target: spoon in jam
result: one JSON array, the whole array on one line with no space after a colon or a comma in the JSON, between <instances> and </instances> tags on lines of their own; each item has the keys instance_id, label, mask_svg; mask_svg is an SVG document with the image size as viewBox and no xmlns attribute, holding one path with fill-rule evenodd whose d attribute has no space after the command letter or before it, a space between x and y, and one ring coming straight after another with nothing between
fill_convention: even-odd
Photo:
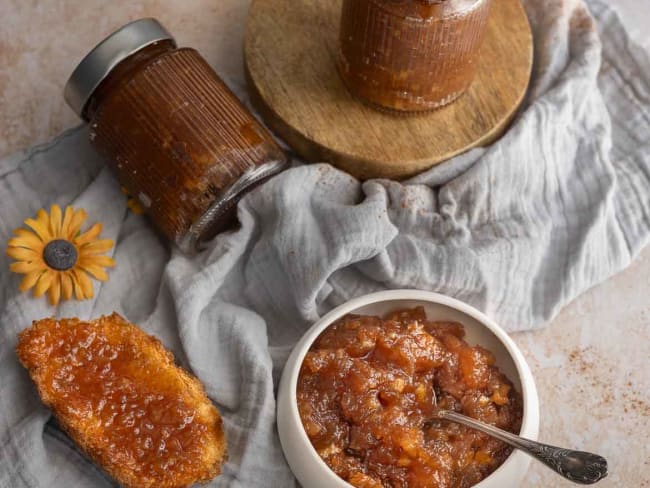
<instances>
[{"instance_id":1,"label":"spoon in jam","mask_svg":"<svg viewBox=\"0 0 650 488\"><path fill-rule=\"evenodd\" d=\"M527 439L453 411L449 410L438 409L436 418L455 422L480 431L500 440L524 452L538 460L568 480L580 484L593 484L606 477L608 472L608 467L606 459L596 454L566 449L545 444ZM434 405L437 405L437 399L434 391L433 399Z\"/></svg>"}]
</instances>

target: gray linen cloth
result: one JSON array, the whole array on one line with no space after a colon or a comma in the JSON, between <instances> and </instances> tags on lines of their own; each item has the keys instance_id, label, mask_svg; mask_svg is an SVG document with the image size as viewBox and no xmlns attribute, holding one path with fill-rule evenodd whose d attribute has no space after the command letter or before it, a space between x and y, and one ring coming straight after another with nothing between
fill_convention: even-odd
<instances>
[{"instance_id":1,"label":"gray linen cloth","mask_svg":"<svg viewBox=\"0 0 650 488\"><path fill-rule=\"evenodd\" d=\"M650 62L646 54L632 44L617 16L600 0L589 0L590 15L579 0L526 1L535 36L536 65L527 104L506 135L489 148L474 150L413 179L408 185L390 181L360 182L326 164L295 166L245 197L239 207L240 229L219 236L202 255L190 258L164 246L143 217L128 213L116 181L88 145L85 129L74 129L45 144L0 161L0 242L39 208L55 203L86 208L91 221L103 221L106 237L116 239L116 268L91 301L66 303L55 310L43 300L17 293L19 277L8 273L8 257L0 257L0 488L102 487L113 483L78 452L50 419L15 356L16 334L33 320L52 315L90 318L115 310L157 336L198 376L224 415L230 454L222 475L208 486L287 487L296 484L283 458L275 429L274 385L291 345L323 312L352 297L386 288L422 288L452 295L481 308L511 331L540 327L579 293L626 267L648 240L650 229Z\"/></svg>"}]
</instances>

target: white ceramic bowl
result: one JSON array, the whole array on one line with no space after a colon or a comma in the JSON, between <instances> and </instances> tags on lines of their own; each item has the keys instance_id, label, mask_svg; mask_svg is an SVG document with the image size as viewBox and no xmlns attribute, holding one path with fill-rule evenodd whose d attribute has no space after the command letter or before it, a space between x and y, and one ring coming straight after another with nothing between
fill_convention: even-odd
<instances>
[{"instance_id":1,"label":"white ceramic bowl","mask_svg":"<svg viewBox=\"0 0 650 488\"><path fill-rule=\"evenodd\" d=\"M467 343L479 344L495 354L497 365L513 383L523 398L523 417L520 435L537 441L539 422L539 402L535 384L530 370L521 352L506 332L481 312L458 300L435 293L415 290L392 290L370 294L350 301L338 307L326 315L309 329L294 348L284 368L278 392L277 418L280 439L285 456L298 481L306 488L348 488L352 486L337 476L318 455L312 446L302 425L297 406L296 395L297 381L301 364L313 341L332 323L346 314L382 315L396 309L423 306L431 320L451 320L460 322L465 326ZM532 458L515 449L505 462L493 473L473 488L519 488Z\"/></svg>"}]
</instances>

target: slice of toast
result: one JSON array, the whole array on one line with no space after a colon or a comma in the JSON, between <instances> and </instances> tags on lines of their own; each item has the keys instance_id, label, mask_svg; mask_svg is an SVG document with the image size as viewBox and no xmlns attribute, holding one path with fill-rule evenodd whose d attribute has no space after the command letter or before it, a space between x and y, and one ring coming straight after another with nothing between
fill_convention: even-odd
<instances>
[{"instance_id":1,"label":"slice of toast","mask_svg":"<svg viewBox=\"0 0 650 488\"><path fill-rule=\"evenodd\" d=\"M62 427L87 455L126 488L178 488L209 480L217 476L226 457L226 443L220 415L208 398L200 381L174 364L173 355L156 339L115 313L89 322L73 319L42 319L20 333L17 355L35 383L42 401L51 409Z\"/></svg>"}]
</instances>

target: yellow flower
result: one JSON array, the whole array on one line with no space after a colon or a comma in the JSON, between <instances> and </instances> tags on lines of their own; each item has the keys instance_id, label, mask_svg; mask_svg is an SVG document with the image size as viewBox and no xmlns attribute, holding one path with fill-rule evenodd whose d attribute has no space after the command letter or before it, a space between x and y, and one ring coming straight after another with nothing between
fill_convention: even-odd
<instances>
[{"instance_id":1,"label":"yellow flower","mask_svg":"<svg viewBox=\"0 0 650 488\"><path fill-rule=\"evenodd\" d=\"M108 276L104 268L115 266L112 258L102 255L113 247L113 240L97 240L103 226L98 222L85 232L80 234L81 227L87 217L85 210L81 209L75 210L68 205L63 213L59 205L52 205L50 215L43 209L39 210L35 219L29 218L24 221L31 230L20 228L14 231L15 236L8 241L7 255L17 261L10 265L11 271L25 275L19 286L23 292L33 288L34 297L39 297L47 292L51 305L57 305L61 299L68 300L74 295L78 301L93 297L93 285L89 275L101 281L106 281Z\"/></svg>"}]
</instances>

